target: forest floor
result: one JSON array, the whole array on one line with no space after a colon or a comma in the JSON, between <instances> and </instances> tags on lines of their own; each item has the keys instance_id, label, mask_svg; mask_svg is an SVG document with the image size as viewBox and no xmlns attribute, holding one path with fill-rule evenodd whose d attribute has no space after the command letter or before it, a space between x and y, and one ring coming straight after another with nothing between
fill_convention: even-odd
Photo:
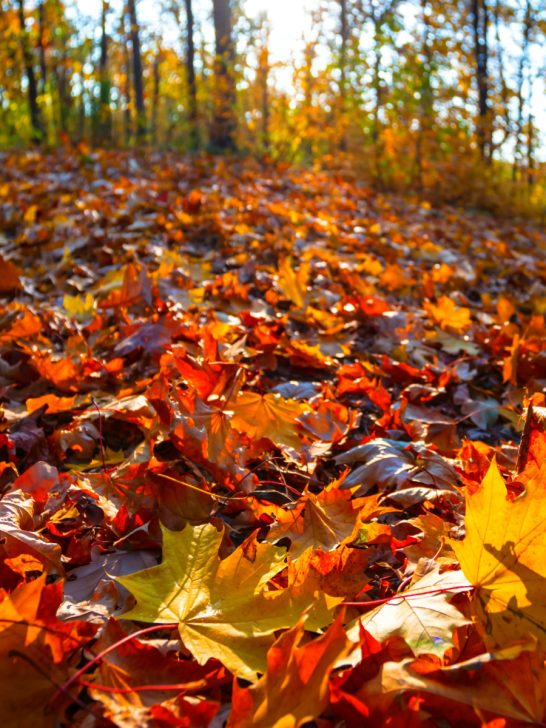
<instances>
[{"instance_id":1,"label":"forest floor","mask_svg":"<svg viewBox=\"0 0 546 728\"><path fill-rule=\"evenodd\" d=\"M0 717L21 727L62 726L297 726L314 719L322 726L494 725L540 724L546 717L545 610L540 595L546 587L546 433L546 235L537 228L381 195L327 172L264 166L254 162L82 150L78 153L3 155L0 183L0 703Z\"/></svg>"}]
</instances>

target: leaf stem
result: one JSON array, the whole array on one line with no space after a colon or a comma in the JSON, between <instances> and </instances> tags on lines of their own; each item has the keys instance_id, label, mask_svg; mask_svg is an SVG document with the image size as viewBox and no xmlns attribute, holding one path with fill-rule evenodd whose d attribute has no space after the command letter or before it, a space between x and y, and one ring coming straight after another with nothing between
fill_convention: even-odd
<instances>
[{"instance_id":1,"label":"leaf stem","mask_svg":"<svg viewBox=\"0 0 546 728\"><path fill-rule=\"evenodd\" d=\"M82 667L77 671L61 686L58 689L52 697L50 701L52 703L75 682L89 669L101 661L103 657L116 649L123 644L135 638L163 629L175 629L179 625L173 625L157 624L137 631L117 641L91 659Z\"/></svg>"},{"instance_id":2,"label":"leaf stem","mask_svg":"<svg viewBox=\"0 0 546 728\"><path fill-rule=\"evenodd\" d=\"M391 595L393 596L380 599L364 601L347 601L341 602L341 606L345 606L366 607L375 606L387 603L396 599L408 599L421 597L427 595L433 595L455 591L468 591L474 588L470 585L459 585L448 587L424 590L419 592L411 592Z\"/></svg>"}]
</instances>

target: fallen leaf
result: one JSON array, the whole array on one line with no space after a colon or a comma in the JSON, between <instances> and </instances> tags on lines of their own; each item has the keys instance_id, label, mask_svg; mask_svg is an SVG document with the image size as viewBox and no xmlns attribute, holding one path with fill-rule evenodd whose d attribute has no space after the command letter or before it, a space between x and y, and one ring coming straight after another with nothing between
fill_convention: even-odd
<instances>
[{"instance_id":1,"label":"fallen leaf","mask_svg":"<svg viewBox=\"0 0 546 728\"><path fill-rule=\"evenodd\" d=\"M353 623L348 630L348 637L356 644L360 644L360 627L364 628L377 642L382 642L396 635L403 638L415 655L430 654L442 657L447 649L453 646L452 637L454 629L469 623L462 613L448 602L458 592L467 590L469 586L461 571L451 571L441 574L437 565L433 570L415 582L406 591L408 596L403 592L377 607Z\"/></svg>"},{"instance_id":2,"label":"fallen leaf","mask_svg":"<svg viewBox=\"0 0 546 728\"><path fill-rule=\"evenodd\" d=\"M285 566L285 551L270 545L248 541L222 560L217 556L223 534L211 525L193 527L189 525L180 532L173 532L163 528L163 562L157 566L117 580L137 598L137 606L125 614L123 618L154 623L178 624L181 639L201 665L214 656L237 676L252 680L266 668L266 652L272 641L273 631L295 625L303 611L320 600L318 594L309 587L293 594L288 589L265 592L267 582Z\"/></svg>"},{"instance_id":3,"label":"fallen leaf","mask_svg":"<svg viewBox=\"0 0 546 728\"><path fill-rule=\"evenodd\" d=\"M546 673L543 653L538 654L532 651L529 645L521 644L510 648L480 655L454 665L443 667L425 661L422 657L418 660L406 659L399 662L388 662L383 665L377 678L364 687L358 696L367 703L382 695L382 708L388 712L394 708L393 702L406 690L422 695L434 695L444 701L452 701L456 704L471 706L474 711L483 711L517 721L519 725L543 725L546 714Z\"/></svg>"},{"instance_id":4,"label":"fallen leaf","mask_svg":"<svg viewBox=\"0 0 546 728\"><path fill-rule=\"evenodd\" d=\"M20 586L0 601L0 717L5 725L13 725L16 715L16 725L22 728L52 728L52 713L47 713L48 702L56 692L58 686L67 680L80 658L80 648L92 639L95 629L91 624L74 621L66 624L55 618L55 614L62 595L62 584L45 585L45 576ZM66 696L61 694L61 703L66 706Z\"/></svg>"},{"instance_id":5,"label":"fallen leaf","mask_svg":"<svg viewBox=\"0 0 546 728\"><path fill-rule=\"evenodd\" d=\"M143 725L152 723L152 707L164 705L168 709L170 701L178 694L185 696L198 695L229 682L229 677L218 661L212 660L203 667L192 661L177 659L173 652L167 654L157 646L144 643L133 637L111 650L103 657L98 668L88 682L89 694L105 707L105 714L118 726L135 726L135 718ZM110 620L93 648L98 653L106 651L128 636L114 620ZM211 717L217 711L213 709Z\"/></svg>"},{"instance_id":6,"label":"fallen leaf","mask_svg":"<svg viewBox=\"0 0 546 728\"><path fill-rule=\"evenodd\" d=\"M15 292L21 288L20 272L16 265L2 256L0 256L0 294L7 294Z\"/></svg>"},{"instance_id":7,"label":"fallen leaf","mask_svg":"<svg viewBox=\"0 0 546 728\"><path fill-rule=\"evenodd\" d=\"M235 680L233 691L233 708L226 728L296 728L318 717L328 703L328 680L335 663L347 654L350 644L345 635L342 613L323 635L311 641L301 644L305 628L305 619L300 620L297 625L280 636L268 651L266 674L253 686L241 689Z\"/></svg>"},{"instance_id":8,"label":"fallen leaf","mask_svg":"<svg viewBox=\"0 0 546 728\"><path fill-rule=\"evenodd\" d=\"M296 271L292 266L292 261L289 257L285 257L279 265L277 282L278 286L287 298L300 308L304 308L307 297L307 285L309 277L309 268L308 264L302 264Z\"/></svg>"},{"instance_id":9,"label":"fallen leaf","mask_svg":"<svg viewBox=\"0 0 546 728\"><path fill-rule=\"evenodd\" d=\"M546 647L546 608L543 597L546 572L546 465L542 467L528 483L526 491L511 502L508 498L505 483L494 459L480 487L475 493L466 497L465 537L463 541L451 541L451 545L467 578L474 588L472 604L485 644L493 646L504 646L533 634Z\"/></svg>"},{"instance_id":10,"label":"fallen leaf","mask_svg":"<svg viewBox=\"0 0 546 728\"><path fill-rule=\"evenodd\" d=\"M285 400L279 395L270 393L263 395L249 391L240 393L230 406L233 412L231 423L235 429L246 434L252 438L266 438L277 445L290 447L296 449L300 448L302 443L296 428L296 419L311 409L307 405L291 400Z\"/></svg>"},{"instance_id":11,"label":"fallen leaf","mask_svg":"<svg viewBox=\"0 0 546 728\"><path fill-rule=\"evenodd\" d=\"M435 323L445 330L452 331L458 334L464 333L471 326L471 313L470 309L463 307L458 307L453 300L446 296L441 296L436 304L425 302L425 309Z\"/></svg>"}]
</instances>

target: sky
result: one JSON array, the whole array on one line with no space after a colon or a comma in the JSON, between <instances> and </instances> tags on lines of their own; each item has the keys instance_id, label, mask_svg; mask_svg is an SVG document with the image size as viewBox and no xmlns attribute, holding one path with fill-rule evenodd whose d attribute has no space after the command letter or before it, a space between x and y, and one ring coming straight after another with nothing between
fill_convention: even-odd
<instances>
[{"instance_id":1,"label":"sky","mask_svg":"<svg viewBox=\"0 0 546 728\"><path fill-rule=\"evenodd\" d=\"M275 61L288 60L294 48L300 44L302 35L309 27L309 7L317 4L308 0L247 0L246 4L247 10L250 16L267 11L271 26L271 52Z\"/></svg>"},{"instance_id":2,"label":"sky","mask_svg":"<svg viewBox=\"0 0 546 728\"><path fill-rule=\"evenodd\" d=\"M301 45L302 34L306 33L310 27L308 10L316 4L316 0L245 0L245 8L248 15L254 17L263 12L267 12L271 25L270 49L273 61L288 61L293 51ZM137 6L139 18L144 26L158 26L160 0L141 0ZM98 26L102 4L101 0L73 0L84 15L95 20ZM194 3L195 7L194 13L200 17L205 17L210 15L212 4L211 0L198 0ZM168 39L172 34L173 40L177 39L178 31L174 26L167 26L163 25L162 29ZM112 7L116 8L120 4L120 0L113 0Z\"/></svg>"}]
</instances>

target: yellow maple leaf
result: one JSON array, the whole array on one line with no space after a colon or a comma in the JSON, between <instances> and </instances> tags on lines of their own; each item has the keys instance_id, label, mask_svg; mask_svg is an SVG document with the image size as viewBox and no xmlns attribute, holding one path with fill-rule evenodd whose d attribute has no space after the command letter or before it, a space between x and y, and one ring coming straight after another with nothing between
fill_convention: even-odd
<instances>
[{"instance_id":1,"label":"yellow maple leaf","mask_svg":"<svg viewBox=\"0 0 546 728\"><path fill-rule=\"evenodd\" d=\"M227 728L296 728L318 717L328 704L328 685L330 675L336 662L345 656L351 643L346 638L342 612L326 633L311 642L301 642L304 638L305 620L301 620L294 628L282 634L269 650L267 672L255 685L245 688L234 682L233 705Z\"/></svg>"},{"instance_id":2,"label":"yellow maple leaf","mask_svg":"<svg viewBox=\"0 0 546 728\"><path fill-rule=\"evenodd\" d=\"M462 333L468 329L471 325L471 310L465 307L458 307L453 300L446 296L441 296L436 305L430 302L425 302L424 307L434 322L440 326L443 330L450 330L456 333Z\"/></svg>"},{"instance_id":3,"label":"yellow maple leaf","mask_svg":"<svg viewBox=\"0 0 546 728\"><path fill-rule=\"evenodd\" d=\"M484 640L488 646L503 646L533 634L542 645L546 646L546 605L544 599L546 578L546 464L528 484L527 490L513 501L508 500L505 484L495 461L493 461L478 491L466 498L466 535L463 541L451 541L452 545L465 575L474 587L473 605L476 619Z\"/></svg>"},{"instance_id":4,"label":"yellow maple leaf","mask_svg":"<svg viewBox=\"0 0 546 728\"><path fill-rule=\"evenodd\" d=\"M277 282L278 286L284 295L294 303L297 307L302 308L305 306L307 299L307 288L310 270L309 264L305 263L300 266L297 271L293 269L291 259L286 256L279 265Z\"/></svg>"},{"instance_id":5,"label":"yellow maple leaf","mask_svg":"<svg viewBox=\"0 0 546 728\"><path fill-rule=\"evenodd\" d=\"M237 431L246 433L250 438L267 438L277 445L283 445L293 448L301 448L301 440L298 435L296 427L296 418L310 410L310 407L293 400L283 398L279 395L270 393L263 395L253 392L241 392L231 407L233 414L231 424Z\"/></svg>"},{"instance_id":6,"label":"yellow maple leaf","mask_svg":"<svg viewBox=\"0 0 546 728\"><path fill-rule=\"evenodd\" d=\"M274 631L295 626L305 609L311 608L308 621L315 629L331 621L330 610L340 601L318 592L318 583L299 584L294 587L266 592L267 582L285 567L285 550L249 539L223 560L219 559L218 552L223 536L213 525L208 524L195 527L188 525L179 533L163 528L163 559L161 564L118 579L137 599L137 606L125 614L123 618L154 623L178 624L181 640L201 665L213 656L239 677L255 681L256 673L265 671L267 649L272 645Z\"/></svg>"},{"instance_id":7,"label":"yellow maple leaf","mask_svg":"<svg viewBox=\"0 0 546 728\"><path fill-rule=\"evenodd\" d=\"M294 508L278 513L276 523L271 527L267 539L272 544L283 538L289 538L291 542L289 551L292 558L296 558L310 547L324 551L331 551L338 548L343 543L353 539L364 521L391 509L379 506L379 496L373 495L365 498L353 499L353 489L340 489L340 481L334 481L317 495L305 491Z\"/></svg>"},{"instance_id":8,"label":"yellow maple leaf","mask_svg":"<svg viewBox=\"0 0 546 728\"><path fill-rule=\"evenodd\" d=\"M95 301L93 295L87 292L86 296L75 296L65 295L63 299L63 306L69 316L81 322L93 316L95 309Z\"/></svg>"}]
</instances>

